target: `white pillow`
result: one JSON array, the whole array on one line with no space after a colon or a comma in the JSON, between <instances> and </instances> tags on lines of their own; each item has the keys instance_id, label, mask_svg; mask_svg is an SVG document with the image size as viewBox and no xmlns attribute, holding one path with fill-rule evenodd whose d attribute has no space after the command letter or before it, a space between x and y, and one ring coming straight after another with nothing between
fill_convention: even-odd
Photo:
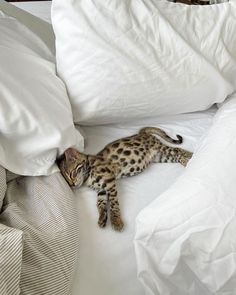
<instances>
[{"instance_id":1,"label":"white pillow","mask_svg":"<svg viewBox=\"0 0 236 295\"><path fill-rule=\"evenodd\" d=\"M173 114L202 110L207 108L216 102L222 102L228 94L232 93L236 85L236 57L236 24L234 20L235 6L234 1L217 5L203 6L190 6L163 1L143 0L54 0L52 7L52 21L56 37L57 65L58 73L66 83L71 101L75 123L88 124L111 123L137 118L160 115Z\"/></svg>"},{"instance_id":2,"label":"white pillow","mask_svg":"<svg viewBox=\"0 0 236 295\"><path fill-rule=\"evenodd\" d=\"M6 16L0 10L0 102L1 106L0 111L0 165L15 173L25 175L44 175L52 173L58 169L54 163L57 155L63 153L65 149L71 146L76 146L81 149L83 148L83 138L75 129L73 124L71 108L64 84L55 74L55 67L54 58L47 46L34 34L30 30L13 18Z\"/></svg>"}]
</instances>

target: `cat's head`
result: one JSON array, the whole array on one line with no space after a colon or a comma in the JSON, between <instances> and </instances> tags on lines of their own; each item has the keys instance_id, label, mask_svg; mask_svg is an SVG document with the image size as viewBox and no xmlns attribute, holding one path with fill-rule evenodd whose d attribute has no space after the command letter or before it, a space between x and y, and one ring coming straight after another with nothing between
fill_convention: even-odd
<instances>
[{"instance_id":1,"label":"cat's head","mask_svg":"<svg viewBox=\"0 0 236 295\"><path fill-rule=\"evenodd\" d=\"M69 184L70 186L74 186L78 187L82 185L87 172L87 156L81 153L75 149L74 148L70 148L65 151L65 152L61 159L58 160L58 165L61 172L64 177Z\"/></svg>"}]
</instances>

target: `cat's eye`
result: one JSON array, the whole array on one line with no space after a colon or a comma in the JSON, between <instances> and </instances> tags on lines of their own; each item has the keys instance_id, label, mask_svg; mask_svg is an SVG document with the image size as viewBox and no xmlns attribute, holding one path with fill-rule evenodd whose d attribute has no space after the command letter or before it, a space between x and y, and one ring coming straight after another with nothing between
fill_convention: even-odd
<instances>
[{"instance_id":1,"label":"cat's eye","mask_svg":"<svg viewBox=\"0 0 236 295\"><path fill-rule=\"evenodd\" d=\"M80 169L84 166L83 165L79 165L74 169L72 170L70 174L70 178L74 179L75 178L76 178L79 171L80 170L82 170Z\"/></svg>"}]
</instances>

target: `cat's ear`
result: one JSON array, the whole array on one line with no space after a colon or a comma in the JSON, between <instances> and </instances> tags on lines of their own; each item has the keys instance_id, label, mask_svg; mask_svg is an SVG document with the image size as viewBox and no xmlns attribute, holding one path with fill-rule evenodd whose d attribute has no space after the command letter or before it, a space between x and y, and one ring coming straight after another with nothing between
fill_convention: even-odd
<instances>
[{"instance_id":1,"label":"cat's ear","mask_svg":"<svg viewBox=\"0 0 236 295\"><path fill-rule=\"evenodd\" d=\"M67 161L76 161L74 160L78 159L79 152L75 149L73 148L68 148L65 152L65 157Z\"/></svg>"}]
</instances>

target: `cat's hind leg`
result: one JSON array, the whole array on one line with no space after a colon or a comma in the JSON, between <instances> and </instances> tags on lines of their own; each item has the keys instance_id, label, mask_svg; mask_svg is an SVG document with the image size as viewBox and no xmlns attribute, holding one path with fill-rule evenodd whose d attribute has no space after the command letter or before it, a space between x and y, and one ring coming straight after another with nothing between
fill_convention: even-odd
<instances>
[{"instance_id":1,"label":"cat's hind leg","mask_svg":"<svg viewBox=\"0 0 236 295\"><path fill-rule=\"evenodd\" d=\"M193 154L193 153L190 152L185 150L182 150L182 152L179 157L178 160L179 163L185 167L186 167Z\"/></svg>"},{"instance_id":2,"label":"cat's hind leg","mask_svg":"<svg viewBox=\"0 0 236 295\"><path fill-rule=\"evenodd\" d=\"M179 148L169 147L165 147L156 154L152 161L152 162L157 163L179 163L184 166L186 166L188 162L191 158L193 154L190 152L186 150Z\"/></svg>"}]
</instances>

